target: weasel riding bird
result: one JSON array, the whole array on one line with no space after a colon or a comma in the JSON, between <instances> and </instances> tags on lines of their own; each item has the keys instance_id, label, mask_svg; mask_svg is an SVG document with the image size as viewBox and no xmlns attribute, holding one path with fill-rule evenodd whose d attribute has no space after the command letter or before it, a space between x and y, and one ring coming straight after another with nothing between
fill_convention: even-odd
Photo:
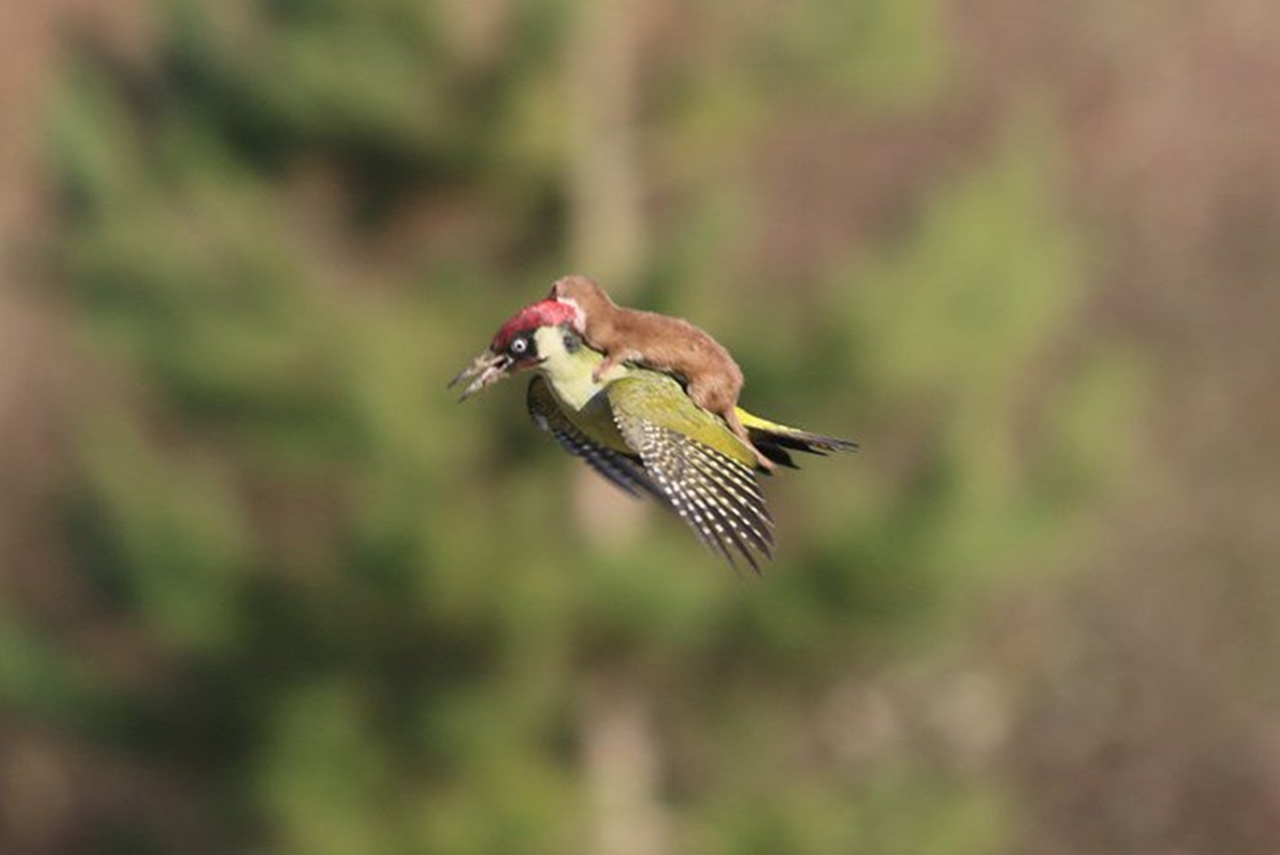
<instances>
[{"instance_id":1,"label":"weasel riding bird","mask_svg":"<svg viewBox=\"0 0 1280 855\"><path fill-rule=\"evenodd\" d=\"M756 479L757 471L769 472L777 465L795 468L790 451L818 454L856 449L856 443L796 429L758 417L734 405L741 382L739 373L726 414L700 405L691 389L696 379L686 373L697 358L681 354L680 330L693 329L689 347L704 353L709 336L680 321L674 339L661 341L662 358L649 361L645 349L653 350L653 342L622 340L592 348L590 320L581 317L591 307L553 297L524 308L501 326L488 348L449 384L467 382L462 399L526 368L536 370L527 390L527 406L536 426L551 433L568 452L581 457L599 473L632 496L650 496L682 517L708 546L734 564L739 554L758 572L757 555L773 557L773 522Z\"/></svg>"}]
</instances>

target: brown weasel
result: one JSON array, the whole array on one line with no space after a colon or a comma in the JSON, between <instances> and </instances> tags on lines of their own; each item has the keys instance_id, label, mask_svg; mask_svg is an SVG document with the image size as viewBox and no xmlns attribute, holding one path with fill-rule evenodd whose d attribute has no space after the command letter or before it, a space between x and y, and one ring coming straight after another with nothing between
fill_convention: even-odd
<instances>
[{"instance_id":1,"label":"brown weasel","mask_svg":"<svg viewBox=\"0 0 1280 855\"><path fill-rule=\"evenodd\" d=\"M682 375L689 395L698 406L721 417L741 441L754 452L759 466L770 473L777 467L755 447L735 410L744 381L743 373L726 349L704 331L684 320L651 312L618 307L599 285L585 275L569 275L553 283L549 297L575 308L574 326L590 345L604 354L605 358L592 373L596 381L611 368L626 361L640 362L655 369Z\"/></svg>"}]
</instances>

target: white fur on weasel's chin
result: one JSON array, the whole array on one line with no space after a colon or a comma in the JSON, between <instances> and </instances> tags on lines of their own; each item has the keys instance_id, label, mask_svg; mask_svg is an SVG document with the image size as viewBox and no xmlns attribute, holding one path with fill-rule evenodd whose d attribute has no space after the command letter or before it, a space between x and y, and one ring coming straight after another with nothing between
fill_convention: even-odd
<instances>
[{"instance_id":1,"label":"white fur on weasel's chin","mask_svg":"<svg viewBox=\"0 0 1280 855\"><path fill-rule=\"evenodd\" d=\"M584 311L575 299L570 297L556 297L557 302L568 306L572 308L574 312L574 317L573 324L575 328L580 334L585 333L586 316Z\"/></svg>"}]
</instances>

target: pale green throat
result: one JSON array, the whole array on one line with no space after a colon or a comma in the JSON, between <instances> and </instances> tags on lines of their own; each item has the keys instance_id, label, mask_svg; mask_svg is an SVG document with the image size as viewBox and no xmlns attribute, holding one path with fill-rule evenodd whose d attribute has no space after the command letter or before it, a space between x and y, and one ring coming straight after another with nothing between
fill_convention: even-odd
<instances>
[{"instance_id":1,"label":"pale green throat","mask_svg":"<svg viewBox=\"0 0 1280 855\"><path fill-rule=\"evenodd\" d=\"M561 327L543 327L535 331L534 336L538 355L543 361L540 369L551 385L554 393L565 405L575 410L581 410L610 382L630 373L634 370L621 364L611 369L596 383L592 378L593 369L604 359L600 353L580 344L581 339ZM579 344L571 350L566 344L566 339Z\"/></svg>"}]
</instances>

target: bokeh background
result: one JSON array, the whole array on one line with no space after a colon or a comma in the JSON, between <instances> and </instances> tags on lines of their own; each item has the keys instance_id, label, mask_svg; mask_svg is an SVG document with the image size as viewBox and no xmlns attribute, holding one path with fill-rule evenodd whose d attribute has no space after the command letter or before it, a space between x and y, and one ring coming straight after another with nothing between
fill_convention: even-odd
<instances>
[{"instance_id":1,"label":"bokeh background","mask_svg":"<svg viewBox=\"0 0 1280 855\"><path fill-rule=\"evenodd\" d=\"M743 0L527 0L11 0L0 7L0 845L5 853L1260 853L1280 852L1280 287L1280 6L1266 0L1130 4L1089 0ZM811 461L765 485L780 522L780 556L762 578L734 575L676 521L615 494L528 424L517 381L460 406L443 388L508 314L573 269L595 274L623 301L692 317L735 350L749 377L744 401L759 413L862 442L860 455Z\"/></svg>"}]
</instances>

